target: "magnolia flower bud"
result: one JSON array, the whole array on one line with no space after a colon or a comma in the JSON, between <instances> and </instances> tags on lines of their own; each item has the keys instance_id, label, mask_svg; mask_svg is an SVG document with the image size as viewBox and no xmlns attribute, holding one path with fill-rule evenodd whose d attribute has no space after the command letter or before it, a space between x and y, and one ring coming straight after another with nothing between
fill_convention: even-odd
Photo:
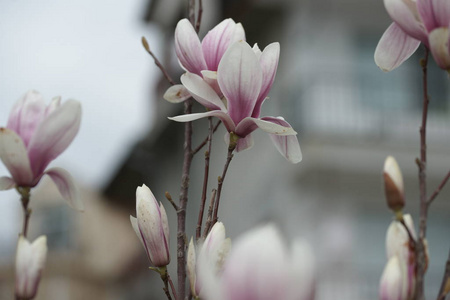
<instances>
[{"instance_id":1,"label":"magnolia flower bud","mask_svg":"<svg viewBox=\"0 0 450 300\"><path fill-rule=\"evenodd\" d=\"M384 270L380 281L379 296L379 300L406 300L406 287L404 275L399 258L396 256L392 256L389 260Z\"/></svg>"},{"instance_id":2,"label":"magnolia flower bud","mask_svg":"<svg viewBox=\"0 0 450 300\"><path fill-rule=\"evenodd\" d=\"M46 237L42 236L38 238L31 244L26 238L21 235L18 242L16 258L16 279L15 290L16 298L23 299L31 299L36 296L41 276L41 274L45 264L47 251Z\"/></svg>"},{"instance_id":3,"label":"magnolia flower bud","mask_svg":"<svg viewBox=\"0 0 450 300\"><path fill-rule=\"evenodd\" d=\"M152 265L156 267L162 267L168 265L170 261L169 246L169 229L167 217L165 210L162 204L158 204L154 196L150 190L145 184L141 187L138 187L136 193L136 212L137 218L130 216L130 220L135 231L138 237L142 243L146 251L148 257Z\"/></svg>"},{"instance_id":4,"label":"magnolia flower bud","mask_svg":"<svg viewBox=\"0 0 450 300\"><path fill-rule=\"evenodd\" d=\"M401 171L394 157L388 156L385 161L383 173L385 186L385 193L388 207L394 211L398 211L403 208L405 204L403 179Z\"/></svg>"}]
</instances>

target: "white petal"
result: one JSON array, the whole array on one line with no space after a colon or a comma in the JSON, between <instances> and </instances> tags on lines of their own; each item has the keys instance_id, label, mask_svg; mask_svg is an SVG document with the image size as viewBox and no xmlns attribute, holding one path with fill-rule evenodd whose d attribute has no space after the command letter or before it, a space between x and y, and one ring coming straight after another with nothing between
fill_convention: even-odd
<instances>
[{"instance_id":1,"label":"white petal","mask_svg":"<svg viewBox=\"0 0 450 300\"><path fill-rule=\"evenodd\" d=\"M191 24L187 19L183 19L178 22L175 31L175 47L176 53L180 62L188 71L196 74L201 75L201 70L208 69L204 58L201 44L197 34Z\"/></svg>"},{"instance_id":2,"label":"white petal","mask_svg":"<svg viewBox=\"0 0 450 300\"><path fill-rule=\"evenodd\" d=\"M173 117L169 117L168 119L179 122L188 122L196 120L207 117L217 117L221 119L228 131L229 132L234 132L235 128L235 126L229 115L224 112L216 110L213 110L215 111L211 111L202 113L187 114Z\"/></svg>"},{"instance_id":3,"label":"white petal","mask_svg":"<svg viewBox=\"0 0 450 300\"><path fill-rule=\"evenodd\" d=\"M420 41L413 38L406 34L396 23L392 23L384 33L379 42L375 51L374 57L376 65L386 72L393 70L399 66L413 54L420 45Z\"/></svg>"},{"instance_id":4,"label":"white petal","mask_svg":"<svg viewBox=\"0 0 450 300\"><path fill-rule=\"evenodd\" d=\"M33 177L27 152L24 143L20 137L13 131L7 128L0 128L0 158L4 164L11 174L14 180L18 186L28 186L33 184Z\"/></svg>"},{"instance_id":5,"label":"white petal","mask_svg":"<svg viewBox=\"0 0 450 300\"><path fill-rule=\"evenodd\" d=\"M212 87L207 83L199 76L195 74L187 72L181 76L181 81L186 88L193 97L201 104L205 107L214 110L219 109L225 111L227 111L223 103Z\"/></svg>"},{"instance_id":6,"label":"white petal","mask_svg":"<svg viewBox=\"0 0 450 300\"><path fill-rule=\"evenodd\" d=\"M179 84L169 87L163 96L163 98L169 102L174 103L178 103L182 102L186 100L190 97L190 95L188 91L183 85Z\"/></svg>"},{"instance_id":7,"label":"white petal","mask_svg":"<svg viewBox=\"0 0 450 300\"><path fill-rule=\"evenodd\" d=\"M0 177L0 191L3 190L8 190L14 188L16 184L15 183L13 179L9 177L3 176L5 177Z\"/></svg>"},{"instance_id":8,"label":"white petal","mask_svg":"<svg viewBox=\"0 0 450 300\"><path fill-rule=\"evenodd\" d=\"M430 49L435 60L439 67L445 70L449 70L450 68L449 40L449 29L446 27L442 27L434 30L429 34L429 41Z\"/></svg>"},{"instance_id":9,"label":"white petal","mask_svg":"<svg viewBox=\"0 0 450 300\"><path fill-rule=\"evenodd\" d=\"M242 120L236 127L235 133L239 136L245 136L253 131L258 128L259 128L268 133L279 135L295 135L297 134L292 127L287 127L274 123L270 121L266 121L262 119L248 117Z\"/></svg>"},{"instance_id":10,"label":"white petal","mask_svg":"<svg viewBox=\"0 0 450 300\"><path fill-rule=\"evenodd\" d=\"M74 180L70 173L65 170L61 168L51 168L45 172L53 181L56 185L60 193L67 202L69 206L76 210L80 211L84 211L84 206L79 194L78 188L75 184Z\"/></svg>"}]
</instances>

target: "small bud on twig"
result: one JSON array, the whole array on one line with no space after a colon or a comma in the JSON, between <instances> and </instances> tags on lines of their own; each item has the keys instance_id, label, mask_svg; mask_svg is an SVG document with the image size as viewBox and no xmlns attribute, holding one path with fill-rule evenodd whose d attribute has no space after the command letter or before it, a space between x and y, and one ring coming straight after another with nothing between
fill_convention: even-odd
<instances>
[{"instance_id":1,"label":"small bud on twig","mask_svg":"<svg viewBox=\"0 0 450 300\"><path fill-rule=\"evenodd\" d=\"M395 212L399 211L403 208L405 204L403 179L401 171L394 157L388 156L385 161L383 173L384 180L385 186L385 194L387 203L389 208Z\"/></svg>"}]
</instances>

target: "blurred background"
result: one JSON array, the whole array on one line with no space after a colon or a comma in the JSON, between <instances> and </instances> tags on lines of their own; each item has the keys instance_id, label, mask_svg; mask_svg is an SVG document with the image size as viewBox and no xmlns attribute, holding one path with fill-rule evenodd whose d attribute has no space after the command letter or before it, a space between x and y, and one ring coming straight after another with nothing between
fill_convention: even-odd
<instances>
[{"instance_id":1,"label":"blurred background","mask_svg":"<svg viewBox=\"0 0 450 300\"><path fill-rule=\"evenodd\" d=\"M406 210L418 221L418 172L414 161L419 154L419 129L422 99L420 60L421 50L398 69L390 73L380 72L372 59L379 38L391 22L381 1L332 0L211 0L205 1L201 37L222 19L230 17L244 25L249 44L257 42L261 48L274 41L281 43L280 63L273 89L263 107L262 115L284 116L297 131L304 158L300 164L292 165L279 155L266 133L254 132L254 148L235 155L224 185L220 216L232 238L257 225L271 221L279 226L287 239L300 238L310 243L316 255L317 299L377 300L379 279L385 264L385 233L392 217L385 204L381 173L385 156L396 156L404 175L407 203ZM49 258L37 299L164 299L159 277L147 269L147 258L129 223L129 214L135 215L135 188L145 183L164 204L171 220L171 232L176 232L174 211L164 198L165 191L178 196L181 171L183 125L166 119L181 112L183 106L166 103L161 97L168 85L139 41L145 35L153 51L177 80L181 72L174 55L173 34L177 20L186 16L186 1L172 0L89 1L3 0L0 4L0 124L5 125L12 105L30 89L37 89L48 101L56 95L81 101L83 108L82 126L74 142L52 165L64 167L75 177L82 191L85 213L76 213L65 204L51 181L43 180L32 193L31 240L44 233L48 236ZM429 75L431 100L428 123L428 189L431 194L450 168L450 122L448 76L431 61ZM13 299L15 247L22 220L22 213L18 194L14 191L0 192L0 299ZM450 188L446 187L429 210L428 240L430 253L430 264L426 279L428 297L436 297L450 243L449 234ZM203 173L202 154L193 159L187 236L194 235ZM214 138L209 190L213 188L225 161L224 129L219 129ZM194 146L206 137L206 122L195 121ZM175 261L175 234L171 234L172 257ZM8 175L8 171L1 165L0 176ZM175 278L175 266L173 262L170 271Z\"/></svg>"}]
</instances>

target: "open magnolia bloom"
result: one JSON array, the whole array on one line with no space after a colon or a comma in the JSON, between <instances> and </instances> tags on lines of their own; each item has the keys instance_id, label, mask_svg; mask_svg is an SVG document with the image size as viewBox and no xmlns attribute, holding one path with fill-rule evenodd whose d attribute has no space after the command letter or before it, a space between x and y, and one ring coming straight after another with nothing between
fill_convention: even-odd
<instances>
[{"instance_id":1,"label":"open magnolia bloom","mask_svg":"<svg viewBox=\"0 0 450 300\"><path fill-rule=\"evenodd\" d=\"M245 41L240 41L233 44L225 53L218 67L217 76L218 85L224 96L226 105L214 89L204 80L196 74L188 72L182 76L183 85L196 100L211 111L178 116L169 119L181 122L186 122L208 117L217 117L221 119L230 136L226 141L236 143L236 150L240 151L249 148L254 144L250 133L259 128L270 134L273 142L281 154L292 163L297 163L301 161L302 157L296 134L290 124L280 117L260 117L261 105L266 98L273 83L277 68L280 48L278 43L269 44L262 53L256 45L253 50Z\"/></svg>"},{"instance_id":2,"label":"open magnolia bloom","mask_svg":"<svg viewBox=\"0 0 450 300\"><path fill-rule=\"evenodd\" d=\"M195 30L191 24L187 19L183 19L178 22L175 31L175 48L178 59L182 68L188 72L196 74L202 77L219 93L220 93L217 83L216 72L223 55L230 45L237 41L245 40L245 33L241 23L236 23L231 19L225 19L208 32L201 43ZM191 96L183 85L174 85L167 90L163 97L168 101L174 103L178 103L183 101Z\"/></svg>"},{"instance_id":3,"label":"open magnolia bloom","mask_svg":"<svg viewBox=\"0 0 450 300\"><path fill-rule=\"evenodd\" d=\"M250 231L237 239L223 265L222 272L217 274L215 265L202 257L199 257L198 268L198 274L202 282L202 291L201 298L208 300L247 300L251 299L262 300L276 299L281 300L313 300L315 287L314 260L311 250L307 244L301 241L295 241L291 248L286 247L280 233L274 225L266 225Z\"/></svg>"},{"instance_id":4,"label":"open magnolia bloom","mask_svg":"<svg viewBox=\"0 0 450 300\"><path fill-rule=\"evenodd\" d=\"M35 91L30 91L16 103L10 114L7 127L0 127L0 158L13 177L0 177L0 190L5 190L16 187L33 187L37 185L43 175L47 174L55 183L64 199L68 201L69 205L75 209L82 210L83 206L78 196L78 192L71 176L68 172L60 168L53 168L46 170L46 167L70 145L79 130L81 118L81 106L79 102L74 100L69 100L61 104L61 97L55 97L47 107L41 95Z\"/></svg>"},{"instance_id":5,"label":"open magnolia bloom","mask_svg":"<svg viewBox=\"0 0 450 300\"><path fill-rule=\"evenodd\" d=\"M421 42L425 44L430 50L435 60L439 67L446 70L450 69L449 39L450 11L450 1L446 0L384 0L385 7L393 21L394 21L385 32L380 40L375 52L375 62L383 71L391 71L400 65L413 54Z\"/></svg>"}]
</instances>

